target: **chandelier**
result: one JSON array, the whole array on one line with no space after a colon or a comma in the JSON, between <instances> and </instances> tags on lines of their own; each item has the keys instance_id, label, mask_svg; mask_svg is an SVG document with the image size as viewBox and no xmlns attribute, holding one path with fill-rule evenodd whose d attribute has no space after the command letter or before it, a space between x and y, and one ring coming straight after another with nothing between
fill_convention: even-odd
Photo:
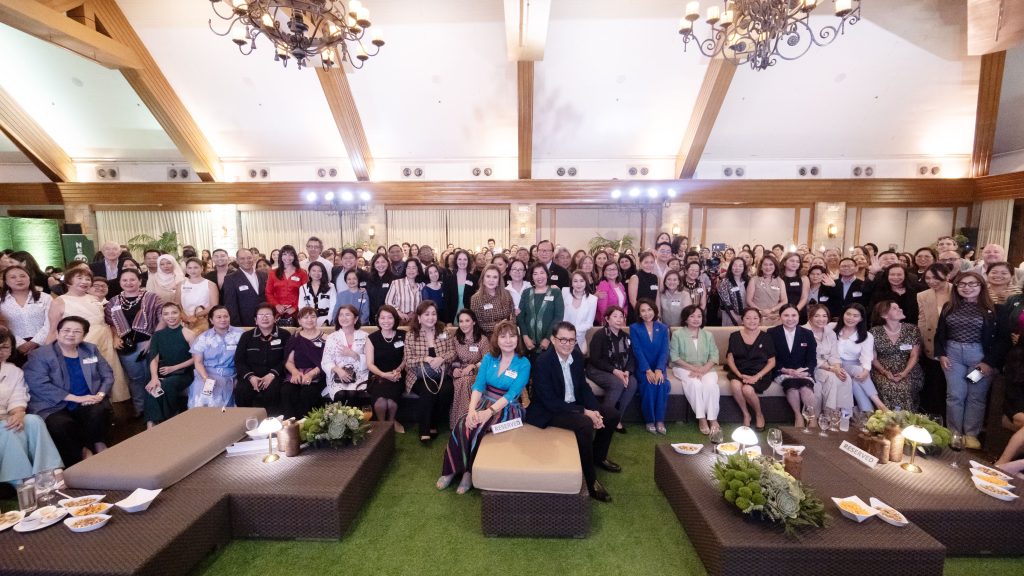
<instances>
[{"instance_id":1,"label":"chandelier","mask_svg":"<svg viewBox=\"0 0 1024 576\"><path fill-rule=\"evenodd\" d=\"M370 42L373 52L368 52L363 42L367 29L371 27L369 11L359 0L351 0L347 3L339 0L210 0L215 14L221 19L230 23L224 32L217 32L210 19L209 26L217 36L230 36L242 54L249 55L256 47L256 39L262 35L272 43L275 49L274 60L281 61L285 67L290 59L294 59L301 70L311 59L318 58L324 70L347 61L354 68L361 68L364 62L378 53L385 42L381 30L375 28ZM231 11L224 15L218 5L226 7Z\"/></svg>"},{"instance_id":2,"label":"chandelier","mask_svg":"<svg viewBox=\"0 0 1024 576\"><path fill-rule=\"evenodd\" d=\"M720 56L739 65L749 64L754 70L763 70L776 64L778 60L795 60L807 53L812 46L825 46L832 43L836 37L844 33L846 24L855 25L860 19L860 0L833 0L835 17L839 19L834 25L824 25L818 30L812 29L810 17L817 7L831 0L731 0L707 7L705 21L711 27L707 39L699 39L694 32L694 23L701 18L700 1L691 1L686 4L686 14L681 20L679 30L684 43L684 51L691 41L695 42L703 55L710 57Z\"/></svg>"}]
</instances>

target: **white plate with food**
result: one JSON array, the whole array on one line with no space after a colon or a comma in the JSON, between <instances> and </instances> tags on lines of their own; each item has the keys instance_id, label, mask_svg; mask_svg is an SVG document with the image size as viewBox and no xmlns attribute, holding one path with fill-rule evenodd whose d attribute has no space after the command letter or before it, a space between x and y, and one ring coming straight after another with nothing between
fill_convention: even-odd
<instances>
[{"instance_id":1,"label":"white plate with food","mask_svg":"<svg viewBox=\"0 0 1024 576\"><path fill-rule=\"evenodd\" d=\"M720 444L716 447L716 451L723 455L728 456L734 455L739 452L740 448L739 444L735 442L729 442Z\"/></svg>"},{"instance_id":2,"label":"white plate with food","mask_svg":"<svg viewBox=\"0 0 1024 576\"><path fill-rule=\"evenodd\" d=\"M13 526L22 520L24 516L22 512L15 510L14 511L10 511L0 515L0 532L1 532Z\"/></svg>"},{"instance_id":3,"label":"white plate with food","mask_svg":"<svg viewBox=\"0 0 1024 576\"><path fill-rule=\"evenodd\" d=\"M779 446L779 453L784 454L791 452L795 452L798 456L805 450L805 446L801 445L784 445Z\"/></svg>"},{"instance_id":4,"label":"white plate with food","mask_svg":"<svg viewBox=\"0 0 1024 576\"><path fill-rule=\"evenodd\" d=\"M81 517L107 513L113 506L112 504L100 502L96 503L69 509L70 514L75 517Z\"/></svg>"},{"instance_id":5,"label":"white plate with food","mask_svg":"<svg viewBox=\"0 0 1024 576\"><path fill-rule=\"evenodd\" d=\"M972 473L976 470L985 474L997 477L1006 480L1011 480L1012 476L996 468L984 465L976 461L972 460L970 462Z\"/></svg>"},{"instance_id":6,"label":"white plate with food","mask_svg":"<svg viewBox=\"0 0 1024 576\"><path fill-rule=\"evenodd\" d=\"M39 530L55 524L61 520L68 514L68 510L64 508L55 506L47 506L38 509L21 520L18 524L14 526L14 531L21 533Z\"/></svg>"},{"instance_id":7,"label":"white plate with food","mask_svg":"<svg viewBox=\"0 0 1024 576\"><path fill-rule=\"evenodd\" d=\"M1013 490L1015 487L1006 480L997 476L990 475L978 469L972 468L970 470L973 479L975 479L1005 490Z\"/></svg>"},{"instance_id":8,"label":"white plate with food","mask_svg":"<svg viewBox=\"0 0 1024 576\"><path fill-rule=\"evenodd\" d=\"M744 454L749 458L754 458L758 457L762 455L762 450L760 446L752 446L744 449Z\"/></svg>"},{"instance_id":9,"label":"white plate with food","mask_svg":"<svg viewBox=\"0 0 1024 576\"><path fill-rule=\"evenodd\" d=\"M162 491L162 489L150 490L141 488L135 490L130 496L114 504L126 512L132 513L145 511Z\"/></svg>"},{"instance_id":10,"label":"white plate with food","mask_svg":"<svg viewBox=\"0 0 1024 576\"><path fill-rule=\"evenodd\" d=\"M871 507L878 511L878 516L884 521L892 525L900 527L906 526L910 523L903 514L874 497L871 497L869 500Z\"/></svg>"},{"instance_id":11,"label":"white plate with food","mask_svg":"<svg viewBox=\"0 0 1024 576\"><path fill-rule=\"evenodd\" d=\"M839 498L832 497L832 500L844 516L859 523L872 517L879 514L879 511L871 507L857 496L849 496L851 497Z\"/></svg>"},{"instance_id":12,"label":"white plate with food","mask_svg":"<svg viewBox=\"0 0 1024 576\"><path fill-rule=\"evenodd\" d=\"M693 455L698 453L702 450L704 446L703 444L682 443L675 443L670 445L677 453L687 455Z\"/></svg>"},{"instance_id":13,"label":"white plate with food","mask_svg":"<svg viewBox=\"0 0 1024 576\"><path fill-rule=\"evenodd\" d=\"M58 501L58 505L65 508L73 508L90 505L102 501L105 497L105 495L90 495L63 499Z\"/></svg>"},{"instance_id":14,"label":"white plate with food","mask_svg":"<svg viewBox=\"0 0 1024 576\"><path fill-rule=\"evenodd\" d=\"M1002 488L990 484L972 476L972 480L977 489L986 494L995 498L1006 501L1012 501L1017 500L1018 496Z\"/></svg>"},{"instance_id":15,"label":"white plate with food","mask_svg":"<svg viewBox=\"0 0 1024 576\"><path fill-rule=\"evenodd\" d=\"M71 517L64 520L64 524L73 532L81 533L96 530L106 525L112 516L104 514L97 514L81 517Z\"/></svg>"}]
</instances>

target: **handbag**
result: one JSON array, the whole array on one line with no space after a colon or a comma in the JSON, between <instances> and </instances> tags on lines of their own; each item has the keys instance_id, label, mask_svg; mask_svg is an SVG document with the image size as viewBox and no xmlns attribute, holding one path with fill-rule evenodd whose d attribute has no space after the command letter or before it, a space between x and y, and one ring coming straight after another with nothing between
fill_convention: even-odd
<instances>
[{"instance_id":1,"label":"handbag","mask_svg":"<svg viewBox=\"0 0 1024 576\"><path fill-rule=\"evenodd\" d=\"M417 380L422 380L427 391L435 395L439 393L445 377L446 368L444 366L439 370L430 365L425 359L413 365L414 374ZM431 385L434 386L433 390Z\"/></svg>"}]
</instances>

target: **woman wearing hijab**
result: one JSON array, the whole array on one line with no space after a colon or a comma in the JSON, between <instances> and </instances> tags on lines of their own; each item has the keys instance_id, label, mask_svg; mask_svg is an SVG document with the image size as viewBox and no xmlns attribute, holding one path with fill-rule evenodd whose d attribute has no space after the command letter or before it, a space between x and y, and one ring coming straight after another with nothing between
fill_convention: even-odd
<instances>
[{"instance_id":1,"label":"woman wearing hijab","mask_svg":"<svg viewBox=\"0 0 1024 576\"><path fill-rule=\"evenodd\" d=\"M178 263L171 255L165 254L160 256L157 261L157 269L155 273L150 275L147 282L146 287L147 292L151 292L157 294L163 302L171 302L175 301L175 295L177 288L185 280L185 276Z\"/></svg>"}]
</instances>

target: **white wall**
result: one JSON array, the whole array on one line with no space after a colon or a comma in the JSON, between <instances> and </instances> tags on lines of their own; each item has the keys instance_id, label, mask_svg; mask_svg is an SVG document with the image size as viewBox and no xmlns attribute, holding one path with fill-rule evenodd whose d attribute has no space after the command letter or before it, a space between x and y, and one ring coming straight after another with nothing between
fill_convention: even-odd
<instances>
[{"instance_id":1,"label":"white wall","mask_svg":"<svg viewBox=\"0 0 1024 576\"><path fill-rule=\"evenodd\" d=\"M697 239L703 237L706 245L723 242L733 246L761 244L768 246L777 243L788 244L806 240L810 209L802 209L803 214L801 219L799 239L792 236L797 211L793 208L724 208L712 207L707 209L707 228L702 235L694 234ZM694 229L699 231L699 211L694 210Z\"/></svg>"},{"instance_id":2,"label":"white wall","mask_svg":"<svg viewBox=\"0 0 1024 576\"><path fill-rule=\"evenodd\" d=\"M557 244L563 245L574 251L578 249L586 249L591 239L598 235L611 239L621 239L626 233L634 237L635 251L638 251L641 227L641 215L639 211L625 211L612 206L581 208L554 208L542 207L538 209L540 222L538 229L539 239L548 239ZM653 231L660 220L659 210L653 208L648 215L648 231L647 246L653 241Z\"/></svg>"},{"instance_id":3,"label":"white wall","mask_svg":"<svg viewBox=\"0 0 1024 576\"><path fill-rule=\"evenodd\" d=\"M873 242L882 250L888 249L894 243L899 251L912 252L920 247L932 245L939 236L950 234L954 228L954 208L868 208L861 208L861 219L859 238L859 243ZM852 223L847 232L847 244L852 244L854 237ZM856 210L848 210L848 223L855 218Z\"/></svg>"}]
</instances>

